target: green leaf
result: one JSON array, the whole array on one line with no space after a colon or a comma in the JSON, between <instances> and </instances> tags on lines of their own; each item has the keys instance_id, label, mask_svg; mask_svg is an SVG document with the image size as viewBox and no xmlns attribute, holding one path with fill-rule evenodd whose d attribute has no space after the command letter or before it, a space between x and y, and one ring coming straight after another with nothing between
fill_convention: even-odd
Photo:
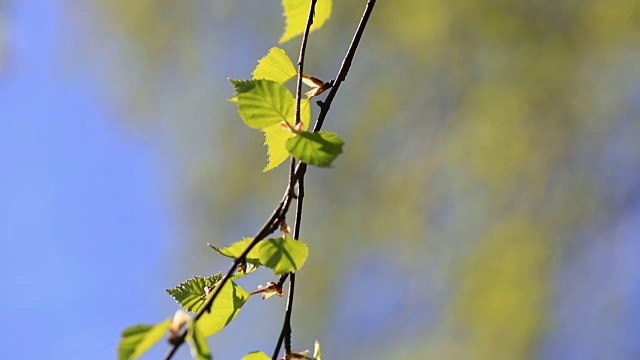
<instances>
[{"instance_id":1,"label":"green leaf","mask_svg":"<svg viewBox=\"0 0 640 360\"><path fill-rule=\"evenodd\" d=\"M294 112L295 101L289 90L280 83L270 80L236 80L230 79L236 90L237 103L240 115L248 127L262 129L272 125L277 124L286 119Z\"/></svg>"},{"instance_id":2,"label":"green leaf","mask_svg":"<svg viewBox=\"0 0 640 360\"><path fill-rule=\"evenodd\" d=\"M305 130L309 127L311 120L311 105L309 99L301 99L301 108L300 119L303 123L303 127ZM295 103L294 105L294 110L286 120L291 124L295 124Z\"/></svg>"},{"instance_id":3,"label":"green leaf","mask_svg":"<svg viewBox=\"0 0 640 360\"><path fill-rule=\"evenodd\" d=\"M288 236L284 238L273 238L262 241L259 245L260 249L260 260L261 264L272 269L277 274L282 274L294 272L302 267L308 256L308 249L307 245Z\"/></svg>"},{"instance_id":4,"label":"green leaf","mask_svg":"<svg viewBox=\"0 0 640 360\"><path fill-rule=\"evenodd\" d=\"M311 1L293 0L283 0L284 13L285 19L285 31L278 42L283 43L299 35L303 34L305 29L311 4ZM313 31L321 27L331 15L332 5L332 0L318 0L316 4L314 20L310 30Z\"/></svg>"},{"instance_id":5,"label":"green leaf","mask_svg":"<svg viewBox=\"0 0 640 360\"><path fill-rule=\"evenodd\" d=\"M214 301L210 312L206 313L198 320L200 330L205 338L212 336L226 326L235 318L250 295L243 289L232 281L229 281L222 289L217 297Z\"/></svg>"},{"instance_id":6,"label":"green leaf","mask_svg":"<svg viewBox=\"0 0 640 360\"><path fill-rule=\"evenodd\" d=\"M276 47L270 49L269 53L259 61L257 66L253 73L253 79L262 79L271 80L280 83L284 83L288 80L297 75L297 71L292 62L284 50Z\"/></svg>"},{"instance_id":7,"label":"green leaf","mask_svg":"<svg viewBox=\"0 0 640 360\"><path fill-rule=\"evenodd\" d=\"M213 287L223 277L221 273L205 278L196 276L181 283L172 289L166 289L167 292L185 309L193 313L197 313L205 301L202 296L205 294L205 287Z\"/></svg>"},{"instance_id":8,"label":"green leaf","mask_svg":"<svg viewBox=\"0 0 640 360\"><path fill-rule=\"evenodd\" d=\"M256 351L246 355L241 359L244 360L271 360L271 357L270 357L265 353L261 351Z\"/></svg>"},{"instance_id":9,"label":"green leaf","mask_svg":"<svg viewBox=\"0 0 640 360\"><path fill-rule=\"evenodd\" d=\"M220 249L216 247L211 244L206 244L216 251L222 255L230 258L237 259L247 248L253 240L253 238L244 238L243 240L236 242L232 244L228 247ZM246 261L247 262L258 266L259 262L259 254L256 246L251 250L247 256Z\"/></svg>"},{"instance_id":10,"label":"green leaf","mask_svg":"<svg viewBox=\"0 0 640 360\"><path fill-rule=\"evenodd\" d=\"M284 162L291 154L287 151L286 144L287 140L293 137L293 133L282 128L279 123L263 129L262 130L265 136L265 144L268 149L268 156L269 158L267 166L262 170L265 172L272 170ZM301 99L301 120L303 124L303 130L307 130L311 120L310 101L307 99ZM295 124L295 109L294 112L287 120L290 124Z\"/></svg>"},{"instance_id":11,"label":"green leaf","mask_svg":"<svg viewBox=\"0 0 640 360\"><path fill-rule=\"evenodd\" d=\"M243 271L238 271L233 275L230 278L230 280L236 280L254 272L260 267L259 261L258 260L256 264L254 264L250 262L246 263L248 264L246 269L243 273Z\"/></svg>"},{"instance_id":12,"label":"green leaf","mask_svg":"<svg viewBox=\"0 0 640 360\"><path fill-rule=\"evenodd\" d=\"M137 325L129 327L122 332L121 340L118 346L118 360L128 360L137 358L143 354L164 337L171 323L171 319L168 319L156 325Z\"/></svg>"},{"instance_id":13,"label":"green leaf","mask_svg":"<svg viewBox=\"0 0 640 360\"><path fill-rule=\"evenodd\" d=\"M201 329L202 325L199 321L192 321L189 328L187 337L193 359L200 360L211 360L212 358L210 350L205 337Z\"/></svg>"},{"instance_id":14,"label":"green leaf","mask_svg":"<svg viewBox=\"0 0 640 360\"><path fill-rule=\"evenodd\" d=\"M316 133L304 132L287 140L286 147L291 154L298 159L308 164L320 167L329 167L335 158L342 153L342 148L344 143L336 134L329 132L321 131Z\"/></svg>"}]
</instances>

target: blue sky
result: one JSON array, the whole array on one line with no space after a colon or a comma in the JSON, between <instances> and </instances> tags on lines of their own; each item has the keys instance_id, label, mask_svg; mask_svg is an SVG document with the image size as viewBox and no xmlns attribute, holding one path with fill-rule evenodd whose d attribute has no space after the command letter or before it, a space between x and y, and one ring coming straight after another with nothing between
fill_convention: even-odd
<instances>
[{"instance_id":1,"label":"blue sky","mask_svg":"<svg viewBox=\"0 0 640 360\"><path fill-rule=\"evenodd\" d=\"M155 319L160 315L150 307L148 293L163 289L161 285L147 281L162 272L162 261L167 253L174 226L164 187L165 169L154 148L157 144L151 136L141 137L125 129L122 119L116 119L101 102L99 93L89 76L70 77L59 70L59 57L56 50L64 44L63 27L59 2L16 1L8 10L12 22L8 49L0 77L0 162L2 169L0 192L0 237L4 249L0 253L1 285L5 292L0 301L5 328L3 332L3 359L71 359L90 349L97 359L114 359L118 333L126 326L138 321Z\"/></svg>"},{"instance_id":2,"label":"blue sky","mask_svg":"<svg viewBox=\"0 0 640 360\"><path fill-rule=\"evenodd\" d=\"M88 70L74 74L62 70L60 50L71 35L64 24L63 1L12 1L7 18L11 20L8 46L0 72L0 238L4 250L0 254L0 285L4 290L0 305L5 326L2 332L4 359L73 359L90 353L93 359L114 359L120 331L131 324L163 320L175 306L162 294L170 271L167 262L180 234L168 190L172 185L171 165L162 155L162 142L153 131L136 132L106 102L98 77ZM637 338L640 316L637 305L640 292L638 209L636 204L614 220L610 228L580 235L591 243L569 257L555 281L557 290L552 306L555 322L542 342L540 358L581 359L598 354L621 359L640 352ZM354 286L339 292L345 296L333 300L342 304L328 322L339 326L325 337L338 353L347 354L353 344L341 340L353 335L366 349L367 343L389 341L389 332L375 332L392 325L396 336L411 336L404 332L418 331L423 324L437 320L437 307L411 319L415 322L397 324L397 313L409 307L405 299L391 298L363 306L359 298L380 279L365 280L371 268L386 274L388 283L398 278L383 260L373 259L352 273ZM611 139L610 157L594 163L604 163L602 173L611 175L611 189L638 189L638 160L628 148L637 146L637 139L626 139L624 130ZM393 282L394 293L407 293L407 283ZM167 347L159 346L146 358L157 358ZM243 313L258 314L263 308L247 308ZM223 351L214 351L219 359L225 359ZM179 358L189 358L184 349Z\"/></svg>"}]
</instances>

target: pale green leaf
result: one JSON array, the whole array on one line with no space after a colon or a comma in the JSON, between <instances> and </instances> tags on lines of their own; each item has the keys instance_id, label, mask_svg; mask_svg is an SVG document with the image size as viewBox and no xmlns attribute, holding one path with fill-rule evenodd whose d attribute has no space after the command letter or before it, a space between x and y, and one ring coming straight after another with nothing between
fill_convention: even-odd
<instances>
[{"instance_id":1,"label":"pale green leaf","mask_svg":"<svg viewBox=\"0 0 640 360\"><path fill-rule=\"evenodd\" d=\"M285 30L279 41L281 43L285 42L299 35L303 34L307 23L311 2L307 0L283 0L284 13L285 19ZM332 5L332 0L318 0L316 4L314 20L310 30L313 31L321 27L328 20L331 15Z\"/></svg>"},{"instance_id":2,"label":"pale green leaf","mask_svg":"<svg viewBox=\"0 0 640 360\"><path fill-rule=\"evenodd\" d=\"M253 79L263 79L275 81L275 82L284 83L288 80L297 75L297 71L292 62L284 50L276 47L270 49L269 53L259 61L257 66L253 73Z\"/></svg>"},{"instance_id":3,"label":"pale green leaf","mask_svg":"<svg viewBox=\"0 0 640 360\"><path fill-rule=\"evenodd\" d=\"M268 150L268 163L263 171L266 172L275 168L287 159L291 155L286 148L285 143L286 145L287 140L295 135L291 132L286 130L279 124L275 124L262 130L265 136L265 144ZM301 120L303 124L303 130L307 130L311 120L310 101L307 99L301 99ZM295 109L294 113L290 115L287 121L291 124L295 124Z\"/></svg>"},{"instance_id":4,"label":"pale green leaf","mask_svg":"<svg viewBox=\"0 0 640 360\"><path fill-rule=\"evenodd\" d=\"M207 338L215 334L231 322L239 312L241 308L249 297L249 294L243 289L232 281L228 281L214 301L211 310L203 315L198 321L200 330L203 336Z\"/></svg>"},{"instance_id":5,"label":"pale green leaf","mask_svg":"<svg viewBox=\"0 0 640 360\"><path fill-rule=\"evenodd\" d=\"M280 83L269 80L237 80L229 79L235 88L239 112L246 125L252 128L262 129L272 125L277 124L286 119L294 112L295 102L294 98L289 90Z\"/></svg>"},{"instance_id":6,"label":"pale green leaf","mask_svg":"<svg viewBox=\"0 0 640 360\"><path fill-rule=\"evenodd\" d=\"M241 359L244 360L271 360L271 357L270 357L265 353L261 351L256 351L246 355Z\"/></svg>"},{"instance_id":7,"label":"pale green leaf","mask_svg":"<svg viewBox=\"0 0 640 360\"><path fill-rule=\"evenodd\" d=\"M315 360L322 360L322 354L320 344L316 339L314 347L314 355L313 355Z\"/></svg>"},{"instance_id":8,"label":"pale green leaf","mask_svg":"<svg viewBox=\"0 0 640 360\"><path fill-rule=\"evenodd\" d=\"M237 259L247 248L253 240L253 238L244 238L243 240L236 242L225 248L218 248L211 244L206 244L216 251L222 255L230 258ZM254 247L248 254L246 258L246 262L256 265L259 264L257 247Z\"/></svg>"},{"instance_id":9,"label":"pale green leaf","mask_svg":"<svg viewBox=\"0 0 640 360\"><path fill-rule=\"evenodd\" d=\"M308 256L309 251L307 245L288 236L283 237L264 240L259 244L260 250L260 260L261 264L272 269L277 274L282 274L294 272L302 267Z\"/></svg>"},{"instance_id":10,"label":"pale green leaf","mask_svg":"<svg viewBox=\"0 0 640 360\"><path fill-rule=\"evenodd\" d=\"M168 319L156 325L137 325L129 327L122 332L121 340L118 346L118 360L129 360L138 358L164 337L171 323L171 319Z\"/></svg>"},{"instance_id":11,"label":"pale green leaf","mask_svg":"<svg viewBox=\"0 0 640 360\"><path fill-rule=\"evenodd\" d=\"M222 274L218 272L218 274L205 278L204 277L196 276L181 283L173 289L166 289L167 292L185 309L194 313L198 312L200 308L204 303L205 287L213 288L214 285L222 278Z\"/></svg>"},{"instance_id":12,"label":"pale green leaf","mask_svg":"<svg viewBox=\"0 0 640 360\"><path fill-rule=\"evenodd\" d=\"M342 148L344 143L336 134L329 132L322 131L317 133L304 132L287 140L286 147L289 152L296 158L308 164L320 167L328 167L337 156L342 153Z\"/></svg>"},{"instance_id":13,"label":"pale green leaf","mask_svg":"<svg viewBox=\"0 0 640 360\"><path fill-rule=\"evenodd\" d=\"M199 321L193 321L190 325L187 337L191 352L192 358L196 360L211 360L212 358L210 350L205 337L201 329L202 325Z\"/></svg>"}]
</instances>

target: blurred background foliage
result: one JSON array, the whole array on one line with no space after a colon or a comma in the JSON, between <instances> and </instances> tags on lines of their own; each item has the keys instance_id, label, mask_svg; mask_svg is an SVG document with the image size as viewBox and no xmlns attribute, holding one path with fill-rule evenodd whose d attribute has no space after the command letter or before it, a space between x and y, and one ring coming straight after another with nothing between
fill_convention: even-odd
<instances>
[{"instance_id":1,"label":"blurred background foliage","mask_svg":"<svg viewBox=\"0 0 640 360\"><path fill-rule=\"evenodd\" d=\"M331 170L309 170L302 233L312 253L299 278L294 319L294 345L301 350L319 340L328 359L516 359L539 358L574 359L639 359L640 285L639 245L640 197L640 5L634 0L590 1L561 0L497 1L396 0L378 1L351 70L324 127L343 136L346 152ZM261 133L246 128L227 99L233 94L226 77L249 78L257 60L276 44L284 26L278 1L237 1L97 0L69 2L67 10L77 32L67 47L69 72L79 66L99 75L107 101L132 131L156 134L172 171L172 196L182 225L166 275L166 288L191 275L206 275L227 268L228 262L203 249L208 241L221 246L254 234L280 199L286 179L286 168L260 174L267 161ZM310 38L306 71L326 81L336 75L366 1L335 1L331 20ZM264 345L269 352L278 335L283 300L270 307L241 321L227 330L212 350L231 347L235 357ZM299 46L299 37L281 46L295 59ZM152 301L161 308L174 308L169 297Z\"/></svg>"}]
</instances>

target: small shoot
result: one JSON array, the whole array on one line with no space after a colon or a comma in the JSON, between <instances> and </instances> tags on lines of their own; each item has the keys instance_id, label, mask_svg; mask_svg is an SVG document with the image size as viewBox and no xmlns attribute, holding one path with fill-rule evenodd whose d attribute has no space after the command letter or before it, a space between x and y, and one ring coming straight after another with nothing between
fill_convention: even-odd
<instances>
[{"instance_id":1,"label":"small shoot","mask_svg":"<svg viewBox=\"0 0 640 360\"><path fill-rule=\"evenodd\" d=\"M302 121L301 121L296 124L292 126L288 121L283 120L280 124L281 128L293 134L297 135L303 132L304 130L304 125Z\"/></svg>"},{"instance_id":2,"label":"small shoot","mask_svg":"<svg viewBox=\"0 0 640 360\"><path fill-rule=\"evenodd\" d=\"M254 295L262 292L261 300L266 300L274 295L278 295L280 297L284 296L284 292L282 286L277 282L268 282L266 286L258 285L258 290L251 292L250 295Z\"/></svg>"},{"instance_id":3,"label":"small shoot","mask_svg":"<svg viewBox=\"0 0 640 360\"><path fill-rule=\"evenodd\" d=\"M302 82L306 85L312 88L311 90L306 92L305 95L309 98L320 95L326 90L333 86L333 81L326 82L326 83L319 79L315 77L306 74L302 74Z\"/></svg>"},{"instance_id":4,"label":"small shoot","mask_svg":"<svg viewBox=\"0 0 640 360\"><path fill-rule=\"evenodd\" d=\"M184 326L184 325L193 320L192 316L188 313L182 309L178 309L174 315L173 319L171 321L169 328L169 332L168 343L175 344L180 341L180 331Z\"/></svg>"},{"instance_id":5,"label":"small shoot","mask_svg":"<svg viewBox=\"0 0 640 360\"><path fill-rule=\"evenodd\" d=\"M288 354L287 353L285 357L280 359L281 360L322 360L321 358L321 354L320 345L318 341L315 341L314 352L313 357L306 356L311 352L308 350L306 350L299 353L295 353L293 352Z\"/></svg>"}]
</instances>

